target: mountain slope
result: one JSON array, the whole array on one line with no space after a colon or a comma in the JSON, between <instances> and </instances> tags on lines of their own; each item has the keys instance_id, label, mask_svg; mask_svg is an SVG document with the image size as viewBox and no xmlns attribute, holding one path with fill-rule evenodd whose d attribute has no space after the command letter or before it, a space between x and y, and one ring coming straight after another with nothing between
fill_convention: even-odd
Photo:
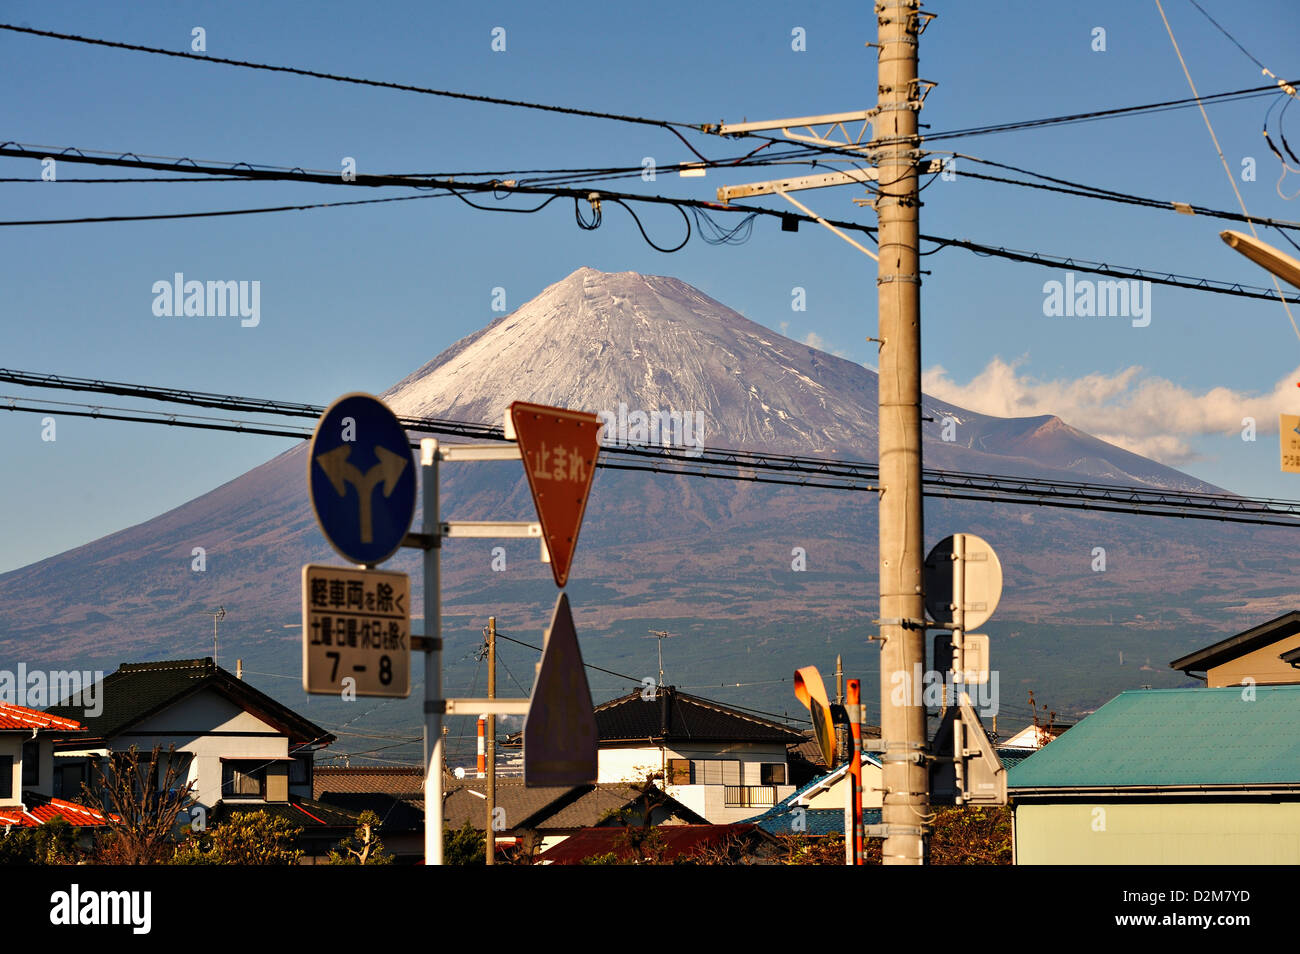
<instances>
[{"instance_id":1,"label":"mountain slope","mask_svg":"<svg viewBox=\"0 0 1300 954\"><path fill-rule=\"evenodd\" d=\"M569 587L588 660L633 673L650 673L645 629L667 627L692 637L671 643L690 658L691 684L777 681L798 666L841 650L861 673L876 662L866 638L875 614L876 511L872 494L604 470L597 475ZM705 445L875 460L876 374L768 330L676 279L583 269L550 286L520 309L453 345L384 395L397 413L496 423L515 399L602 411L672 411L703 415ZM1290 569L1277 561L1285 531L978 503L929 501L927 540L962 529L986 536L1003 557L1007 585L991 631L1009 683L1062 686L1072 705L1089 705L1138 680L1179 684L1163 667L1175 655L1291 606ZM121 661L209 652L212 608L224 605L222 662L237 654L284 678L298 671L299 570L304 562L338 562L317 529L308 503L306 445L300 445L188 504L129 529L0 577L0 659ZM1055 417L995 419L925 398L927 468L1120 482L1160 488L1214 490L1204 482L1086 435ZM473 646L487 614L536 643L555 594L532 542L456 540L444 547L444 599L449 645ZM533 510L518 464L446 464L442 489L444 519L525 519ZM1149 673L1113 662L1119 652L1148 659ZM389 566L418 574L418 556L407 550ZM787 685L734 698L761 702L768 691L789 705ZM491 570L496 545L509 555L505 572ZM192 548L208 553L204 572L191 568ZM796 547L806 553L807 571L791 569ZM945 418L952 418L955 440L942 440ZM1096 548L1106 550L1105 570L1096 570Z\"/></svg>"}]
</instances>

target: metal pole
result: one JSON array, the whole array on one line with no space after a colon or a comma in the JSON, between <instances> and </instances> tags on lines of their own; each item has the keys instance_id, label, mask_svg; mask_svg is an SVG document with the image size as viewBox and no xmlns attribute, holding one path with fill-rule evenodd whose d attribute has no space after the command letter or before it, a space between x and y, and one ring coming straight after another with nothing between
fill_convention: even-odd
<instances>
[{"instance_id":1,"label":"metal pole","mask_svg":"<svg viewBox=\"0 0 1300 954\"><path fill-rule=\"evenodd\" d=\"M926 719L918 676L924 665L922 458L920 426L920 288L917 164L919 159L917 58L919 0L883 0L876 5L878 25L878 110L873 120L873 158L879 170L878 222L879 410L879 580L882 647L881 686L884 797L882 813L886 834L881 856L884 864L925 864L925 821L929 808ZM900 681L907 691L896 696Z\"/></svg>"},{"instance_id":2,"label":"metal pole","mask_svg":"<svg viewBox=\"0 0 1300 954\"><path fill-rule=\"evenodd\" d=\"M965 574L964 570L966 537L964 533L959 533L954 536L952 559L953 625L952 637L953 703L956 710L953 716L953 745L955 792L955 805L962 806L965 787L965 729L962 713L964 667L965 593Z\"/></svg>"},{"instance_id":3,"label":"metal pole","mask_svg":"<svg viewBox=\"0 0 1300 954\"><path fill-rule=\"evenodd\" d=\"M496 804L495 797L495 714L489 713L487 717L487 753L486 766L487 776L486 791L487 824L485 830L485 859L487 865L495 865L495 838L494 817ZM488 626L488 698L496 699L495 647L496 641L496 617L489 617Z\"/></svg>"},{"instance_id":4,"label":"metal pole","mask_svg":"<svg viewBox=\"0 0 1300 954\"><path fill-rule=\"evenodd\" d=\"M433 546L423 553L424 634L429 646L425 653L424 745L425 751L425 864L439 865L443 864L443 756L441 662L441 611L440 566L441 538L439 496L438 439L421 439L421 475L423 487L423 532L431 536Z\"/></svg>"}]
</instances>

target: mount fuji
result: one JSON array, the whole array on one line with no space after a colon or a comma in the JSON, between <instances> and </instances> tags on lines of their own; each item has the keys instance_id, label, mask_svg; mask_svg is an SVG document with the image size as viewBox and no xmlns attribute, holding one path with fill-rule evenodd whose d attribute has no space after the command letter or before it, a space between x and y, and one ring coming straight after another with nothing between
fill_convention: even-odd
<instances>
[{"instance_id":1,"label":"mount fuji","mask_svg":"<svg viewBox=\"0 0 1300 954\"><path fill-rule=\"evenodd\" d=\"M648 628L678 633L664 649L668 679L719 699L779 710L792 709L790 671L809 662L830 667L836 654L868 680L876 665L876 508L873 494L605 469L597 473L568 588L587 661L627 676L655 675L655 646L644 640ZM675 278L580 268L516 310L455 343L381 395L397 414L497 424L514 399L609 413L699 415L705 446L874 461L877 452L876 376L870 369L779 335ZM1083 711L1134 685L1184 685L1166 661L1293 607L1291 573L1279 558L1285 530L963 501L926 501L927 541L965 530L986 537L1002 557L1005 581L1002 602L988 628L1005 698L1019 702L1033 688L1063 713ZM307 492L307 446L302 443L218 488L151 520L0 576L0 659L46 664L76 660L79 667L206 653L207 629L193 607L225 606L221 664L242 656L251 670L292 678L299 672L300 568L306 562L338 562L314 523ZM1218 488L1081 432L1055 416L998 419L925 397L924 452L927 468L1204 491ZM448 540L443 552L443 601L449 687L469 689L481 627L494 614L502 631L538 645L555 593L534 541ZM534 520L527 484L518 463L444 464L441 501L445 520ZM524 692L536 655L516 647L512 676ZM262 685L298 707L309 697L282 679ZM627 691L620 677L594 674L596 695ZM418 554L404 551L386 567L419 575ZM206 572L191 570L194 546L207 550Z\"/></svg>"}]
</instances>

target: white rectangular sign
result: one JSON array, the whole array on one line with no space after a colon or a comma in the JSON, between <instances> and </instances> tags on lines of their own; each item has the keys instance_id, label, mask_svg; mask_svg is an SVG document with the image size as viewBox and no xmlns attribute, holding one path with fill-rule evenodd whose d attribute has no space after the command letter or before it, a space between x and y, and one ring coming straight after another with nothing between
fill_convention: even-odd
<instances>
[{"instance_id":1,"label":"white rectangular sign","mask_svg":"<svg viewBox=\"0 0 1300 954\"><path fill-rule=\"evenodd\" d=\"M402 573L321 565L306 565L303 569L303 688L307 693L406 698L410 692L410 588L408 575Z\"/></svg>"}]
</instances>

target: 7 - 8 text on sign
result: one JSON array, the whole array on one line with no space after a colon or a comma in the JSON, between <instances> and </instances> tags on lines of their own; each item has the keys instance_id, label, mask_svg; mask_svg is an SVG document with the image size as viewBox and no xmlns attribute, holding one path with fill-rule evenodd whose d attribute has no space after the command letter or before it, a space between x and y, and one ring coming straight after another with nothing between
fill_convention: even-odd
<instances>
[{"instance_id":1,"label":"7 - 8 text on sign","mask_svg":"<svg viewBox=\"0 0 1300 954\"><path fill-rule=\"evenodd\" d=\"M410 693L410 588L407 574L321 565L306 565L303 569L303 689L309 693L404 698Z\"/></svg>"}]
</instances>

